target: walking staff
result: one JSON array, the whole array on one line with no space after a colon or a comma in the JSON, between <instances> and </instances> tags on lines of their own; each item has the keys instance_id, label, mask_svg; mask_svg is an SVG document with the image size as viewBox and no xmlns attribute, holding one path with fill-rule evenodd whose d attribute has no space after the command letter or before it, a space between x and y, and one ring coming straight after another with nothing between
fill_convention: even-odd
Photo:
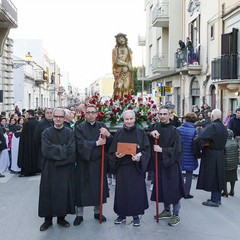
<instances>
[{"instance_id":1,"label":"walking staff","mask_svg":"<svg viewBox=\"0 0 240 240\"><path fill-rule=\"evenodd\" d=\"M159 216L159 211L158 196L159 196L158 193L158 185L159 187L158 180L158 154L159 153L155 152L155 184L156 188L155 186L156 196L156 220L157 224L159 221L158 214ZM159 144L158 143L158 139L155 138L155 145Z\"/></svg>"},{"instance_id":2,"label":"walking staff","mask_svg":"<svg viewBox=\"0 0 240 240\"><path fill-rule=\"evenodd\" d=\"M104 150L105 152L104 147L104 145L102 145L102 151L101 166L101 175L100 190L100 213L99 222L101 225L102 221L103 203L103 192L104 188L103 190L104 186Z\"/></svg>"}]
</instances>

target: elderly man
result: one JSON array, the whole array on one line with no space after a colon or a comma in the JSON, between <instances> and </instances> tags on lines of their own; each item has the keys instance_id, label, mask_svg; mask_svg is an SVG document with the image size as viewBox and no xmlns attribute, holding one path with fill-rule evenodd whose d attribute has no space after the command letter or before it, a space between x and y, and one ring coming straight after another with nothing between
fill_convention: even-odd
<instances>
[{"instance_id":1,"label":"elderly man","mask_svg":"<svg viewBox=\"0 0 240 240\"><path fill-rule=\"evenodd\" d=\"M196 141L197 148L199 152L202 151L201 156L201 162L199 175L197 185L197 189L200 189L211 192L211 198L201 204L205 206L218 207L221 205L221 191L224 190L225 184L224 171L224 148L227 141L228 135L227 130L221 120L222 112L218 109L214 109L211 114L211 123L206 126L200 133Z\"/></svg>"},{"instance_id":2,"label":"elderly man","mask_svg":"<svg viewBox=\"0 0 240 240\"><path fill-rule=\"evenodd\" d=\"M58 108L53 110L53 118L54 126L45 129L42 135L42 152L44 159L43 167L40 184L39 201L39 217L44 217L45 219L44 223L40 226L40 231L46 231L52 224L52 218L57 216L57 223L65 228L70 226L69 222L65 220L66 214L75 214L74 203L74 180L75 158L75 140L73 131L63 125L65 116L65 110Z\"/></svg>"}]
</instances>

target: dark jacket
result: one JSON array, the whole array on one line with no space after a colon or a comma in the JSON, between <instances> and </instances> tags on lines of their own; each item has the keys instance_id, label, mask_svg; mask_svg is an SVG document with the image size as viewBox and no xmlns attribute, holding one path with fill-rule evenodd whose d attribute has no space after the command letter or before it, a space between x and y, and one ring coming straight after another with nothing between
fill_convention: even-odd
<instances>
[{"instance_id":1,"label":"dark jacket","mask_svg":"<svg viewBox=\"0 0 240 240\"><path fill-rule=\"evenodd\" d=\"M238 143L233 139L228 139L224 149L224 154L225 166L225 171L234 170L238 168L238 156L239 158L238 149Z\"/></svg>"},{"instance_id":2,"label":"dark jacket","mask_svg":"<svg viewBox=\"0 0 240 240\"><path fill-rule=\"evenodd\" d=\"M224 148L228 137L228 133L226 128L219 118L207 126L206 126L198 136L197 141L198 146L199 150L202 150L201 162L198 180L197 185L197 189L201 189L207 191L219 191L224 190L225 184L225 179L224 156Z\"/></svg>"}]
</instances>

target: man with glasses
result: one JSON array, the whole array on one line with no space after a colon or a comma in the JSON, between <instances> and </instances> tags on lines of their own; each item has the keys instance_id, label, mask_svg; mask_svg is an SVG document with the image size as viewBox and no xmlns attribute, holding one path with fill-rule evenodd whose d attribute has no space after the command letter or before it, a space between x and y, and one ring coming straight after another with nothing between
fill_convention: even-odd
<instances>
[{"instance_id":1,"label":"man with glasses","mask_svg":"<svg viewBox=\"0 0 240 240\"><path fill-rule=\"evenodd\" d=\"M75 214L74 203L74 180L75 158L75 148L76 150L74 132L68 128L64 126L65 113L64 109L57 108L53 110L53 118L54 126L45 129L42 134L42 153L44 158L43 167L40 184L39 201L39 209L38 211L39 217L44 217L45 219L44 223L40 226L40 231L46 231L52 224L52 218L57 216L57 223L63 227L68 227L71 225L65 219L66 214Z\"/></svg>"},{"instance_id":2,"label":"man with glasses","mask_svg":"<svg viewBox=\"0 0 240 240\"><path fill-rule=\"evenodd\" d=\"M86 114L86 121L79 124L75 127L75 135L77 146L76 182L76 217L74 221L74 225L76 226L80 225L83 220L83 207L88 206L94 206L94 218L98 220L100 219L100 187L101 169L102 149L102 145L105 145L105 157L107 154L107 148L110 144L112 140L112 137L105 124L101 123L96 120L98 114L97 109L95 105L90 105L85 108ZM104 170L103 203L106 203L106 200L109 196L107 180L106 175ZM106 217L102 215L102 221L105 222L106 221Z\"/></svg>"},{"instance_id":3,"label":"man with glasses","mask_svg":"<svg viewBox=\"0 0 240 240\"><path fill-rule=\"evenodd\" d=\"M158 157L158 174L158 201L164 203L164 209L157 217L160 219L170 218L168 224L171 226L175 226L179 224L180 220L179 214L180 206L180 200L184 195L184 188L182 175L179 162L181 157L182 148L181 143L181 138L179 133L170 120L170 109L166 106L162 106L159 111L159 115L160 123L157 123L149 127L150 131L150 139L152 143L152 153L154 157L156 153ZM152 201L156 201L156 182L154 178L154 183L151 198ZM170 208L171 203L173 206L173 214L171 213ZM154 143L154 139L157 139L157 143L158 144Z\"/></svg>"}]
</instances>

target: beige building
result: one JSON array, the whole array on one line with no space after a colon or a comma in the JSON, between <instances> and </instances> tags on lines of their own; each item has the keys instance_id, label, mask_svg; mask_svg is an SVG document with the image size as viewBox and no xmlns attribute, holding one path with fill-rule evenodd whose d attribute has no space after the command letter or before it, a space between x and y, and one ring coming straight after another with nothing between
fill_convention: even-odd
<instances>
[{"instance_id":1,"label":"beige building","mask_svg":"<svg viewBox=\"0 0 240 240\"><path fill-rule=\"evenodd\" d=\"M178 115L182 116L192 110L192 105L196 105L200 106L207 102L212 108L220 108L225 116L229 109L234 111L239 104L239 94L240 78L239 74L240 64L238 54L240 46L240 38L238 37L240 25L240 1L208 0L165 0L163 1L145 0L146 22L146 63L145 78L152 81L152 91L160 103L164 104L165 102L170 100L176 105ZM194 52L191 63L187 51L177 52L179 39L185 42L188 36L193 44ZM164 95L162 86L168 86Z\"/></svg>"},{"instance_id":2,"label":"beige building","mask_svg":"<svg viewBox=\"0 0 240 240\"><path fill-rule=\"evenodd\" d=\"M93 96L98 93L101 97L107 98L111 98L113 93L113 88L114 78L112 74L107 74L100 78L99 78L92 83L89 88L89 96Z\"/></svg>"}]
</instances>

